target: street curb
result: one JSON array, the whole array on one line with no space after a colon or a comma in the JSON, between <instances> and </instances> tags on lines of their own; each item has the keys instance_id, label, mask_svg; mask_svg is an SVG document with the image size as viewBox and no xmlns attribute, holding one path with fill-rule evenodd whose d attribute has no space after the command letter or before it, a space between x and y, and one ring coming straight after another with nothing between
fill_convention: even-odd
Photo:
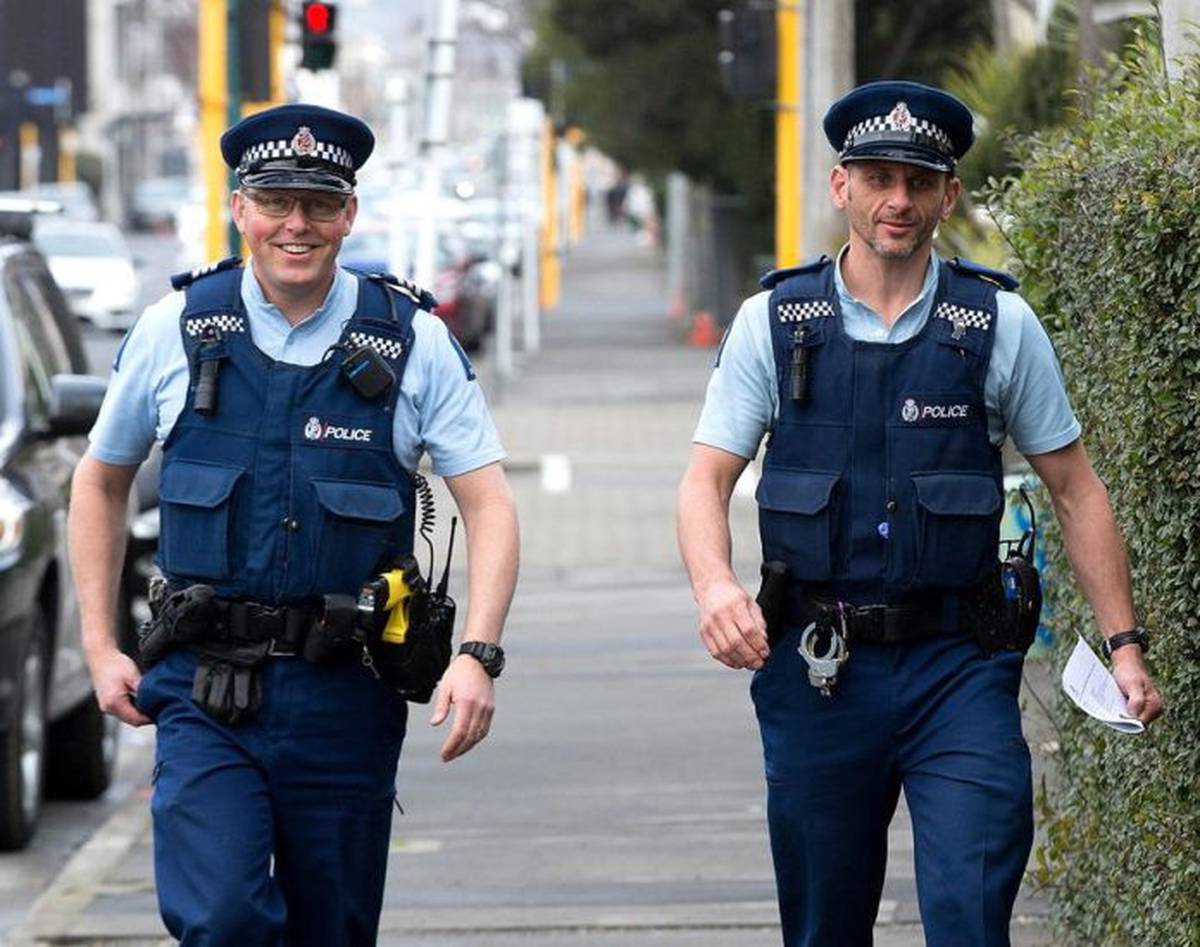
<instances>
[{"instance_id":1,"label":"street curb","mask_svg":"<svg viewBox=\"0 0 1200 947\"><path fill-rule=\"evenodd\" d=\"M101 890L106 880L150 825L149 807L143 792L135 790L76 853L44 892L37 898L25 919L9 933L8 947L42 947L47 944L72 942L71 930ZM86 943L97 944L95 937Z\"/></svg>"}]
</instances>

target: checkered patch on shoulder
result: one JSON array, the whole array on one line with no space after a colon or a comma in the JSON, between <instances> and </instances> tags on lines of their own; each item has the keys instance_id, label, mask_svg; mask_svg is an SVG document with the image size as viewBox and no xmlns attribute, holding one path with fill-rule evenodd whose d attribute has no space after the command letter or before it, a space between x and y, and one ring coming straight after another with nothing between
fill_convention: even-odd
<instances>
[{"instance_id":1,"label":"checkered patch on shoulder","mask_svg":"<svg viewBox=\"0 0 1200 947\"><path fill-rule=\"evenodd\" d=\"M348 336L350 342L356 346L367 346L373 349L385 358L398 359L402 356L404 349L401 341L358 331L351 331Z\"/></svg>"},{"instance_id":2,"label":"checkered patch on shoulder","mask_svg":"<svg viewBox=\"0 0 1200 947\"><path fill-rule=\"evenodd\" d=\"M781 322L789 323L802 322L817 318L830 317L834 315L833 305L827 300L819 299L781 302L777 309L778 317Z\"/></svg>"},{"instance_id":3,"label":"checkered patch on shoulder","mask_svg":"<svg viewBox=\"0 0 1200 947\"><path fill-rule=\"evenodd\" d=\"M964 307L948 302L943 301L937 307L934 314L935 318L946 319L954 326L956 337L960 337L967 328L974 328L986 331L990 326L992 315L986 311Z\"/></svg>"},{"instance_id":4,"label":"checkered patch on shoulder","mask_svg":"<svg viewBox=\"0 0 1200 947\"><path fill-rule=\"evenodd\" d=\"M234 333L241 333L246 331L245 321L242 316L234 314L215 314L186 319L185 324L185 330L189 336L195 337L200 336L208 326L215 327L221 334Z\"/></svg>"}]
</instances>

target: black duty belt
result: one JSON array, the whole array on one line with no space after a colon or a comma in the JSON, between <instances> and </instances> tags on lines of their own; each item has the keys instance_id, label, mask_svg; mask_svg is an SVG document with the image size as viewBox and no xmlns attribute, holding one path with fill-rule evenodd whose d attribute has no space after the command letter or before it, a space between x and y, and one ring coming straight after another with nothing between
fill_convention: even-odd
<instances>
[{"instance_id":1,"label":"black duty belt","mask_svg":"<svg viewBox=\"0 0 1200 947\"><path fill-rule=\"evenodd\" d=\"M859 642L889 644L899 644L939 636L945 634L944 621L946 600L942 595L928 601L903 605L858 605L807 598L801 601L802 623L817 622L818 626L843 629L849 643Z\"/></svg>"},{"instance_id":2,"label":"black duty belt","mask_svg":"<svg viewBox=\"0 0 1200 947\"><path fill-rule=\"evenodd\" d=\"M225 613L224 622L218 621L218 627L230 640L253 642L271 641L269 654L279 656L298 655L302 650L309 631L319 616L314 608L303 606L270 606L260 603L236 601L221 601L221 610Z\"/></svg>"},{"instance_id":3,"label":"black duty belt","mask_svg":"<svg viewBox=\"0 0 1200 947\"><path fill-rule=\"evenodd\" d=\"M283 656L301 654L311 628L321 619L319 607L310 605L287 605L273 606L250 601L218 599L209 600L203 611L204 631L200 634L182 639L222 643L257 644L270 641L269 654ZM163 600L188 588L170 588L162 579L160 589L151 588L151 609L156 619L163 606ZM176 618L186 617L191 609L185 604L181 612L176 612Z\"/></svg>"}]
</instances>

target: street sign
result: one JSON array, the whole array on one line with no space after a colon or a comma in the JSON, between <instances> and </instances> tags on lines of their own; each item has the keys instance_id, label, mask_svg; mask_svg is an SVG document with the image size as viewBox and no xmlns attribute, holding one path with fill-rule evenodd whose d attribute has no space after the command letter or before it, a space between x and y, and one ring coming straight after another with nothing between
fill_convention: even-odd
<instances>
[{"instance_id":1,"label":"street sign","mask_svg":"<svg viewBox=\"0 0 1200 947\"><path fill-rule=\"evenodd\" d=\"M24 96L27 103L34 106L59 106L66 103L70 94L70 87L61 84L57 86L30 86L25 91Z\"/></svg>"}]
</instances>

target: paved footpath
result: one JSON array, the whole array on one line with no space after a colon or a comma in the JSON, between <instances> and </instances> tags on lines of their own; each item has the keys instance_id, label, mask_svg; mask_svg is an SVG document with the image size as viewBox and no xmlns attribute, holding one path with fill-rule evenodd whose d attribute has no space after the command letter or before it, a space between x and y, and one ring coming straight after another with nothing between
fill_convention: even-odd
<instances>
[{"instance_id":1,"label":"paved footpath","mask_svg":"<svg viewBox=\"0 0 1200 947\"><path fill-rule=\"evenodd\" d=\"M380 943L401 947L773 947L779 944L766 828L759 744L744 673L728 671L708 659L695 633L695 614L674 542L674 492L684 465L712 354L685 346L681 328L667 320L661 262L622 233L596 235L566 259L563 304L545 319L542 352L520 357L518 379L501 392L480 362L507 449L522 522L522 578L505 638L510 663L497 688L498 712L490 739L462 760L443 766L436 756L442 733L427 726L428 707L413 706L398 785L405 814L396 816ZM166 944L155 906L144 789L113 817L42 897L12 944ZM913 879L910 827L902 807L891 830L889 873L877 926L877 947L922 945ZM732 515L739 574L752 580L757 552L751 490L738 489ZM1046 945L1043 902L1022 895L1012 936L1019 947Z\"/></svg>"}]
</instances>

